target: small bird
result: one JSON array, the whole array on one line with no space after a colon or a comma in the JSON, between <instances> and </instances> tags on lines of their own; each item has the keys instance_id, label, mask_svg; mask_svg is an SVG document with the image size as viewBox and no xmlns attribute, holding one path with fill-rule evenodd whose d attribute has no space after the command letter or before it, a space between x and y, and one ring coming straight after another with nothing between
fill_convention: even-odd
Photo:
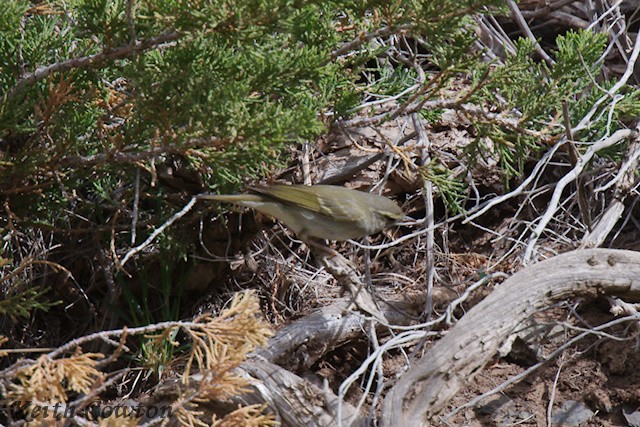
<instances>
[{"instance_id":1,"label":"small bird","mask_svg":"<svg viewBox=\"0 0 640 427\"><path fill-rule=\"evenodd\" d=\"M231 203L237 205L251 208L280 220L305 242L311 237L330 240L341 241L363 237L376 233L404 219L405 215L400 207L394 202L383 196L332 185L313 185L311 186L274 184L276 185L249 187L251 194L227 195L199 195L199 199Z\"/></svg>"}]
</instances>

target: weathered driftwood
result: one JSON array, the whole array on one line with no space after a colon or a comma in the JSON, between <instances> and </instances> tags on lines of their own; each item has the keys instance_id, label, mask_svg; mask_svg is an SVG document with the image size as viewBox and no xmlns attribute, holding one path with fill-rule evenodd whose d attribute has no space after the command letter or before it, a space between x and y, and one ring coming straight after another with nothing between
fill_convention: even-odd
<instances>
[{"instance_id":1,"label":"weathered driftwood","mask_svg":"<svg viewBox=\"0 0 640 427\"><path fill-rule=\"evenodd\" d=\"M387 302L379 308L374 302L355 266L341 255L324 251L316 254L323 265L351 295L281 328L265 347L257 350L251 361L242 364L240 369L246 374L260 381L250 393L232 399L233 404L267 403L270 409L276 413L281 423L286 426L310 426L325 427L338 425L338 413L342 419L342 425L365 425L364 415L359 416L353 406L343 401L338 412L338 398L330 389L322 389L287 369L295 371L308 369L330 351L349 341L361 338L369 328L368 324L373 318L378 329L386 329L380 321L401 325L407 325L418 317L424 301Z\"/></svg>"},{"instance_id":2,"label":"weathered driftwood","mask_svg":"<svg viewBox=\"0 0 640 427\"><path fill-rule=\"evenodd\" d=\"M232 400L237 404L267 403L271 410L275 412L284 426L310 426L325 427L337 425L337 397L330 389L321 389L308 381L275 364L279 363L289 369L298 370L307 370L328 352L349 341L361 338L368 329L367 324L370 320L361 312L348 310L352 303L352 298L344 298L282 328L269 341L267 346L256 351L256 356L249 362L243 364L240 369L263 384L255 386L251 393ZM418 316L423 305L423 301L389 302L381 306L381 313L394 324L408 324ZM340 414L344 425L365 425L364 415L357 416L352 405L343 402ZM384 329L383 325L377 324L379 328Z\"/></svg>"},{"instance_id":3,"label":"weathered driftwood","mask_svg":"<svg viewBox=\"0 0 640 427\"><path fill-rule=\"evenodd\" d=\"M382 420L384 426L415 426L430 425L429 418L440 412L463 385L484 367L495 354L501 344L520 323L538 310L555 302L578 296L619 295L640 296L640 253L631 251L604 249L590 249L566 253L538 263L522 270L497 287L489 296L463 316L457 324L422 357L405 372L387 394L383 403Z\"/></svg>"},{"instance_id":4,"label":"weathered driftwood","mask_svg":"<svg viewBox=\"0 0 640 427\"><path fill-rule=\"evenodd\" d=\"M325 427L338 425L337 419L338 409L338 398L331 390L321 388L302 378L272 363L254 358L253 360L243 363L240 368L253 378L261 382L255 385L252 392L243 396L234 398L235 403L245 404L260 404L266 402L271 409L275 411L279 420L283 426L298 426ZM352 405L343 402L340 413L344 425L348 425L349 420L354 420L355 409ZM357 423L361 425L364 420L358 419Z\"/></svg>"},{"instance_id":5,"label":"weathered driftwood","mask_svg":"<svg viewBox=\"0 0 640 427\"><path fill-rule=\"evenodd\" d=\"M274 363L285 364L289 368L297 369L302 368L309 368L328 352L351 340L363 337L364 331L368 330L366 325L368 321L366 314L348 309L352 302L351 298L343 298L278 330L275 336L270 339L267 346L256 351L256 354ZM381 305L380 311L393 325L407 325L419 315L424 301L408 301L406 302L391 302Z\"/></svg>"}]
</instances>

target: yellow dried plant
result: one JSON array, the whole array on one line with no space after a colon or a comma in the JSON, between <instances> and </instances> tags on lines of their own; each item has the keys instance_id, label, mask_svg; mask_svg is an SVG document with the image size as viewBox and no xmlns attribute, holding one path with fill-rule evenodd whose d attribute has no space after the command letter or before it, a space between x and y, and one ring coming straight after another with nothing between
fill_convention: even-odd
<instances>
[{"instance_id":1,"label":"yellow dried plant","mask_svg":"<svg viewBox=\"0 0 640 427\"><path fill-rule=\"evenodd\" d=\"M69 357L52 360L46 355L42 355L33 363L18 370L16 377L17 383L12 383L7 394L7 399L14 403L23 403L29 405L64 403L68 401L68 391L79 393L88 393L103 380L104 374L96 368L96 360L105 357L99 353L81 353L79 348L76 353Z\"/></svg>"}]
</instances>

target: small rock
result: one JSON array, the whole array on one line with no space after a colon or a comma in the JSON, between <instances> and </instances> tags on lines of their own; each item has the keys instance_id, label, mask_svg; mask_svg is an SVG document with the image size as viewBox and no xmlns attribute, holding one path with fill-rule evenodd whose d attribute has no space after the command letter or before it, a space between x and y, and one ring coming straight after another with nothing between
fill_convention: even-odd
<instances>
[{"instance_id":1,"label":"small rock","mask_svg":"<svg viewBox=\"0 0 640 427\"><path fill-rule=\"evenodd\" d=\"M637 405L623 405L622 412L624 417L630 427L640 427L640 411Z\"/></svg>"},{"instance_id":2,"label":"small rock","mask_svg":"<svg viewBox=\"0 0 640 427\"><path fill-rule=\"evenodd\" d=\"M516 406L513 401L507 397L503 395L496 396L490 396L478 403L476 407L476 411L480 414L485 415L495 415L499 412L503 412L507 410L511 409Z\"/></svg>"},{"instance_id":3,"label":"small rock","mask_svg":"<svg viewBox=\"0 0 640 427\"><path fill-rule=\"evenodd\" d=\"M552 419L553 425L559 425L567 427L576 427L588 421L595 414L587 406L580 402L569 400L564 402L560 408L554 411Z\"/></svg>"}]
</instances>

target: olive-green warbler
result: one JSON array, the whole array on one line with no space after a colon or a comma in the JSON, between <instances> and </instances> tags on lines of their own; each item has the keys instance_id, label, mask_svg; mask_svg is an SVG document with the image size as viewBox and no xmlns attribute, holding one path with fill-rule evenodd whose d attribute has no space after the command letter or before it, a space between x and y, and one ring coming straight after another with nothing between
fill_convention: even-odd
<instances>
[{"instance_id":1,"label":"olive-green warbler","mask_svg":"<svg viewBox=\"0 0 640 427\"><path fill-rule=\"evenodd\" d=\"M277 184L268 186L248 187L252 194L226 195L200 195L198 199L226 202L251 208L280 220L305 241L310 237L341 241L358 238L379 232L386 227L396 223L405 217L400 207L394 202L383 196L332 185L316 185L310 186Z\"/></svg>"}]
</instances>

